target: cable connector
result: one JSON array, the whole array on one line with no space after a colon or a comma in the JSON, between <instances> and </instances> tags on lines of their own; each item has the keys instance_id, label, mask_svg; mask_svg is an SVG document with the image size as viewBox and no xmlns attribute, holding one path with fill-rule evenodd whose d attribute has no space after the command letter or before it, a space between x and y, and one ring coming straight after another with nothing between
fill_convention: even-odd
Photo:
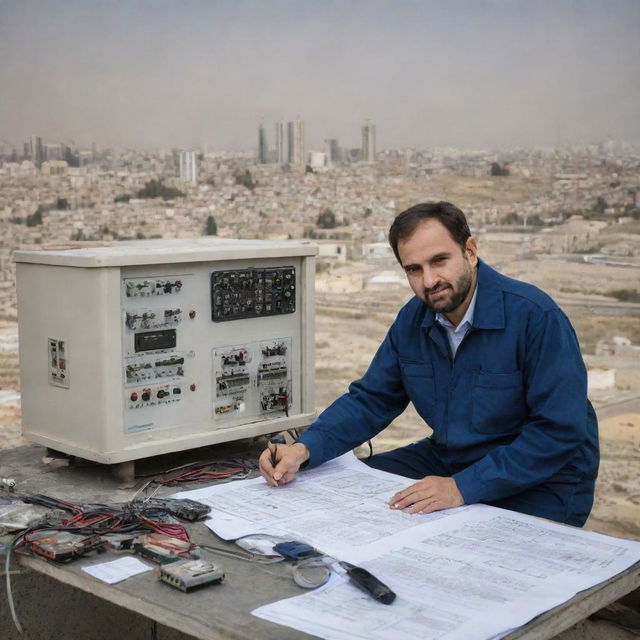
<instances>
[{"instance_id":1,"label":"cable connector","mask_svg":"<svg viewBox=\"0 0 640 640\"><path fill-rule=\"evenodd\" d=\"M8 477L2 477L0 480L0 485L4 488L11 493L14 493L15 491L16 482L15 479Z\"/></svg>"}]
</instances>

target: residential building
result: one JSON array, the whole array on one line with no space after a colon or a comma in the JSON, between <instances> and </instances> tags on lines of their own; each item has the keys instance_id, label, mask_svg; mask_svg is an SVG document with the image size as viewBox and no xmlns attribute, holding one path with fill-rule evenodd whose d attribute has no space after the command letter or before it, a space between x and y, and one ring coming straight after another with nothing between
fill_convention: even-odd
<instances>
[{"instance_id":1,"label":"residential building","mask_svg":"<svg viewBox=\"0 0 640 640\"><path fill-rule=\"evenodd\" d=\"M299 165L304 164L305 158L304 122L298 118L298 119L287 123L288 145L288 156L290 164Z\"/></svg>"},{"instance_id":2,"label":"residential building","mask_svg":"<svg viewBox=\"0 0 640 640\"><path fill-rule=\"evenodd\" d=\"M263 123L261 122L259 126L258 145L258 162L261 164L268 164L268 147L267 142L266 131Z\"/></svg>"},{"instance_id":3,"label":"residential building","mask_svg":"<svg viewBox=\"0 0 640 640\"><path fill-rule=\"evenodd\" d=\"M365 120L362 126L362 137L361 160L365 162L374 162L376 159L376 126L369 120Z\"/></svg>"},{"instance_id":4,"label":"residential building","mask_svg":"<svg viewBox=\"0 0 640 640\"><path fill-rule=\"evenodd\" d=\"M181 151L179 158L179 168L181 181L197 184L197 159L195 151Z\"/></svg>"}]
</instances>

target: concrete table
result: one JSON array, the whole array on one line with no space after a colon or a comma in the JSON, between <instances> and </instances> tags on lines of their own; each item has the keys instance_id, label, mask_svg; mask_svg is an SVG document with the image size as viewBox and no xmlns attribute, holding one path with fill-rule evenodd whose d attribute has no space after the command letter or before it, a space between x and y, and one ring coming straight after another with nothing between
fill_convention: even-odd
<instances>
[{"instance_id":1,"label":"concrete table","mask_svg":"<svg viewBox=\"0 0 640 640\"><path fill-rule=\"evenodd\" d=\"M160 582L152 570L113 585L98 581L81 570L83 566L100 563L119 556L108 552L100 555L93 554L64 566L35 557L14 555L12 582L17 613L29 638L36 640L48 638L95 639L125 638L129 640L185 640L189 638L254 640L258 638L285 640L311 637L306 634L251 616L250 612L259 606L305 592L293 583L289 563L263 565L221 556L209 556L224 568L226 576L222 583L185 594ZM41 493L75 502L122 503L131 499L135 491L119 489L108 467L80 461L68 466L42 463L46 449L35 445L28 446L0 451L0 476L16 478L16 491L21 494ZM507 636L511 640L539 640L550 638L640 587L640 567L640 562L612 579L579 594L566 603L540 616ZM229 455L255 458L264 445L262 440L230 443L138 463L138 467L172 468L189 460L220 459ZM9 615L4 584L0 589L0 627L6 640L19 639ZM235 549L235 545L219 541L201 522L189 525L194 542ZM159 495L167 495L179 489L163 487Z\"/></svg>"}]
</instances>

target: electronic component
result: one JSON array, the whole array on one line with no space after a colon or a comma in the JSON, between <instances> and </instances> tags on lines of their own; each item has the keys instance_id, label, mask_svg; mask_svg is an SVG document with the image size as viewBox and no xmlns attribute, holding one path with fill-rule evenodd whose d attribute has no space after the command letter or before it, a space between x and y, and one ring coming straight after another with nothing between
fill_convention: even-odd
<instances>
[{"instance_id":1,"label":"electronic component","mask_svg":"<svg viewBox=\"0 0 640 640\"><path fill-rule=\"evenodd\" d=\"M28 541L28 549L34 553L57 562L68 562L76 558L95 550L99 551L104 550L105 542L101 537L93 535L87 536L79 534L75 534L65 531L56 531L46 530L35 533Z\"/></svg>"},{"instance_id":2,"label":"electronic component","mask_svg":"<svg viewBox=\"0 0 640 640\"><path fill-rule=\"evenodd\" d=\"M284 542L279 542L273 546L273 550L288 559L298 560L321 555L315 548L306 543L298 541L288 541Z\"/></svg>"},{"instance_id":3,"label":"electronic component","mask_svg":"<svg viewBox=\"0 0 640 640\"><path fill-rule=\"evenodd\" d=\"M137 538L136 534L123 534L112 533L103 536L103 538L109 548L114 551L134 551L134 544Z\"/></svg>"},{"instance_id":4,"label":"electronic component","mask_svg":"<svg viewBox=\"0 0 640 640\"><path fill-rule=\"evenodd\" d=\"M140 537L133 545L134 550L141 556L158 564L167 564L181 559L181 556L188 554L192 546L189 542L167 535L155 533L151 533Z\"/></svg>"},{"instance_id":5,"label":"electronic component","mask_svg":"<svg viewBox=\"0 0 640 640\"><path fill-rule=\"evenodd\" d=\"M156 508L160 509L185 520L194 521L204 518L210 511L210 507L202 503L186 498L151 498L144 501L145 508Z\"/></svg>"},{"instance_id":6,"label":"electronic component","mask_svg":"<svg viewBox=\"0 0 640 640\"><path fill-rule=\"evenodd\" d=\"M160 580L184 592L189 592L195 589L211 584L218 583L224 579L225 574L221 567L213 563L200 559L183 560L169 564L160 568Z\"/></svg>"},{"instance_id":7,"label":"electronic component","mask_svg":"<svg viewBox=\"0 0 640 640\"><path fill-rule=\"evenodd\" d=\"M6 489L10 492L14 492L15 490L16 483L15 479L8 477L3 477L1 478L0 479L0 488L2 488Z\"/></svg>"},{"instance_id":8,"label":"electronic component","mask_svg":"<svg viewBox=\"0 0 640 640\"><path fill-rule=\"evenodd\" d=\"M211 273L211 286L212 318L214 322L220 322L247 318L294 313L296 308L295 293L296 286L295 269L291 266L281 268L269 269L250 269L217 271Z\"/></svg>"},{"instance_id":9,"label":"electronic component","mask_svg":"<svg viewBox=\"0 0 640 640\"><path fill-rule=\"evenodd\" d=\"M165 330L160 330L136 333L134 337L135 351L137 352L155 350L165 350L175 348L176 344L176 329L167 329Z\"/></svg>"}]
</instances>

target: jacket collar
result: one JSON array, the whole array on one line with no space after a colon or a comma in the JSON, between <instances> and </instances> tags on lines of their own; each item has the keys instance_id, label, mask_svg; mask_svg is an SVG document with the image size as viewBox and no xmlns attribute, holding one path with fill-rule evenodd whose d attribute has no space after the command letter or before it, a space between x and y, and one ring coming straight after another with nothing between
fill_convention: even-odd
<instances>
[{"instance_id":1,"label":"jacket collar","mask_svg":"<svg viewBox=\"0 0 640 640\"><path fill-rule=\"evenodd\" d=\"M500 274L480 259L478 259L478 272L477 295L472 327L483 329L501 329L505 327L505 317L503 293L499 282ZM426 328L430 328L435 322L435 314L432 309L427 308L421 325Z\"/></svg>"}]
</instances>

